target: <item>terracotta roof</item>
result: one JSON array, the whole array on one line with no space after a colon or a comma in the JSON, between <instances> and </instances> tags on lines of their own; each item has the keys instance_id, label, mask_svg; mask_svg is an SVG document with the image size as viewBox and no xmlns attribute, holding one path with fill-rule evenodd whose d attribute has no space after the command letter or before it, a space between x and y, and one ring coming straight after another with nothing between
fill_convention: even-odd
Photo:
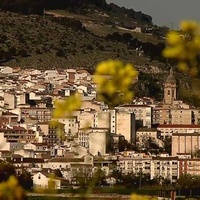
<instances>
[{"instance_id":1,"label":"terracotta roof","mask_svg":"<svg viewBox=\"0 0 200 200\"><path fill-rule=\"evenodd\" d=\"M62 158L54 158L48 161L51 162L67 162L65 163L74 162L84 162L84 159L82 158L66 158L60 157Z\"/></svg>"},{"instance_id":2,"label":"terracotta roof","mask_svg":"<svg viewBox=\"0 0 200 200\"><path fill-rule=\"evenodd\" d=\"M44 163L44 159L38 158L20 158L16 157L18 158L8 158L5 160L11 163Z\"/></svg>"},{"instance_id":3,"label":"terracotta roof","mask_svg":"<svg viewBox=\"0 0 200 200\"><path fill-rule=\"evenodd\" d=\"M152 106L144 105L139 105L131 104L129 105L123 105L118 107L118 108L123 107L150 107Z\"/></svg>"},{"instance_id":4,"label":"terracotta roof","mask_svg":"<svg viewBox=\"0 0 200 200\"><path fill-rule=\"evenodd\" d=\"M5 116L6 115L13 115L17 117L18 115L14 113L9 112L5 112L1 114Z\"/></svg>"},{"instance_id":5,"label":"terracotta roof","mask_svg":"<svg viewBox=\"0 0 200 200\"><path fill-rule=\"evenodd\" d=\"M28 130L23 127L17 126L13 126L13 128L11 129L16 130L23 130L25 131Z\"/></svg>"},{"instance_id":6,"label":"terracotta roof","mask_svg":"<svg viewBox=\"0 0 200 200\"><path fill-rule=\"evenodd\" d=\"M30 143L37 146L47 146L47 143Z\"/></svg>"},{"instance_id":7,"label":"terracotta roof","mask_svg":"<svg viewBox=\"0 0 200 200\"><path fill-rule=\"evenodd\" d=\"M196 133L172 133L172 136L200 136L200 133L194 132Z\"/></svg>"},{"instance_id":8,"label":"terracotta roof","mask_svg":"<svg viewBox=\"0 0 200 200\"><path fill-rule=\"evenodd\" d=\"M93 167L93 165L91 164L71 164L71 167Z\"/></svg>"},{"instance_id":9,"label":"terracotta roof","mask_svg":"<svg viewBox=\"0 0 200 200\"><path fill-rule=\"evenodd\" d=\"M83 70L78 70L77 73L82 74L82 73L86 73L89 74L89 72L85 70L81 69Z\"/></svg>"},{"instance_id":10,"label":"terracotta roof","mask_svg":"<svg viewBox=\"0 0 200 200\"><path fill-rule=\"evenodd\" d=\"M164 157L156 156L157 157L152 157L152 160L159 160L157 161L162 160L178 160L178 156L170 157L172 156L168 157Z\"/></svg>"},{"instance_id":11,"label":"terracotta roof","mask_svg":"<svg viewBox=\"0 0 200 200\"><path fill-rule=\"evenodd\" d=\"M160 128L200 128L200 125L196 125L194 124L190 125L182 124L183 125L179 124L161 124L157 127Z\"/></svg>"}]
</instances>

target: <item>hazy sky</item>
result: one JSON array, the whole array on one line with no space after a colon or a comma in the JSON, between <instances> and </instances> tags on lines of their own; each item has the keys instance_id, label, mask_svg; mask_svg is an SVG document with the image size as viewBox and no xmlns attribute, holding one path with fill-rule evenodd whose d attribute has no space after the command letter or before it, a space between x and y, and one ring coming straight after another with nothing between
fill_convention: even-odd
<instances>
[{"instance_id":1,"label":"hazy sky","mask_svg":"<svg viewBox=\"0 0 200 200\"><path fill-rule=\"evenodd\" d=\"M173 24L174 29L179 27L179 22L184 19L192 19L200 21L200 0L106 0L108 4L112 2L116 4L119 6L123 6L127 8L132 8L136 11L142 11L143 13L148 14L153 17L153 23L154 23L161 26L165 25L171 28Z\"/></svg>"}]
</instances>

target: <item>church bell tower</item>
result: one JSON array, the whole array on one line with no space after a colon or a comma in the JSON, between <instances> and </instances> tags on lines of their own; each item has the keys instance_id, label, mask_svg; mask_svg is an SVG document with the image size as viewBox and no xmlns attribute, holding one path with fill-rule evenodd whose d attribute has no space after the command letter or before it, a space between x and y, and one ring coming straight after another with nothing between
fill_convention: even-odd
<instances>
[{"instance_id":1,"label":"church bell tower","mask_svg":"<svg viewBox=\"0 0 200 200\"><path fill-rule=\"evenodd\" d=\"M165 82L164 87L164 104L171 105L172 105L174 100L176 100L177 96L177 88L176 79L173 73L173 69L171 67L170 72L170 73Z\"/></svg>"}]
</instances>

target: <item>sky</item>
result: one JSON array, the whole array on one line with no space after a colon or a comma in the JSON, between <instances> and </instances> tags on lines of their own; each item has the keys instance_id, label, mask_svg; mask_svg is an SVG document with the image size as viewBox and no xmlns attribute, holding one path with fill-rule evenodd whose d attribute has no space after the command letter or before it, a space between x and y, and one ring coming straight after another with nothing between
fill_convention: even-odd
<instances>
[{"instance_id":1,"label":"sky","mask_svg":"<svg viewBox=\"0 0 200 200\"><path fill-rule=\"evenodd\" d=\"M153 23L160 26L168 26L169 28L178 29L179 27L179 23L183 20L192 20L190 19L196 20L200 22L200 0L106 0L107 3L114 3L119 6L123 6L126 8L132 8L136 11L141 11L146 14L150 15L153 19Z\"/></svg>"}]
</instances>

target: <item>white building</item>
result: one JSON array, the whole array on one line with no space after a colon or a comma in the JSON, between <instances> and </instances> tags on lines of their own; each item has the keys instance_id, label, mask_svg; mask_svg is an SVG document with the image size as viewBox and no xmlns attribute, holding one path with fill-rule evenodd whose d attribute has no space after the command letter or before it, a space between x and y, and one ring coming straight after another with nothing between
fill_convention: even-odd
<instances>
[{"instance_id":1,"label":"white building","mask_svg":"<svg viewBox=\"0 0 200 200\"><path fill-rule=\"evenodd\" d=\"M52 187L56 189L60 189L61 187L61 180L50 177L48 175L41 172L36 173L35 175L33 175L32 179L33 177L33 184L35 187L46 188L52 188Z\"/></svg>"},{"instance_id":2,"label":"white building","mask_svg":"<svg viewBox=\"0 0 200 200\"><path fill-rule=\"evenodd\" d=\"M171 137L173 133L189 133L200 132L200 125L188 125L182 124L184 125L172 124L160 124L157 129L159 130L162 137Z\"/></svg>"},{"instance_id":3,"label":"white building","mask_svg":"<svg viewBox=\"0 0 200 200\"><path fill-rule=\"evenodd\" d=\"M4 74L12 74L13 72L13 68L12 68L8 66L0 66L0 72Z\"/></svg>"},{"instance_id":4,"label":"white building","mask_svg":"<svg viewBox=\"0 0 200 200\"><path fill-rule=\"evenodd\" d=\"M129 112L125 111L118 111L116 112L116 116L115 123L116 131L115 133L119 135L123 135L128 142L134 142L135 140L135 117L134 113ZM114 119L113 117L112 121Z\"/></svg>"},{"instance_id":5,"label":"white building","mask_svg":"<svg viewBox=\"0 0 200 200\"><path fill-rule=\"evenodd\" d=\"M134 113L135 115L135 119L136 121L140 121L141 122L141 126L145 126L149 128L151 128L152 122L152 107L145 105L124 105L116 108L120 111L125 111L130 113Z\"/></svg>"},{"instance_id":6,"label":"white building","mask_svg":"<svg viewBox=\"0 0 200 200\"><path fill-rule=\"evenodd\" d=\"M81 145L89 149L89 152L93 155L104 155L108 152L109 148L109 142L110 138L109 133L109 129L103 128L91 128L87 129L83 129L79 130L78 137L78 141L80 146Z\"/></svg>"}]
</instances>

